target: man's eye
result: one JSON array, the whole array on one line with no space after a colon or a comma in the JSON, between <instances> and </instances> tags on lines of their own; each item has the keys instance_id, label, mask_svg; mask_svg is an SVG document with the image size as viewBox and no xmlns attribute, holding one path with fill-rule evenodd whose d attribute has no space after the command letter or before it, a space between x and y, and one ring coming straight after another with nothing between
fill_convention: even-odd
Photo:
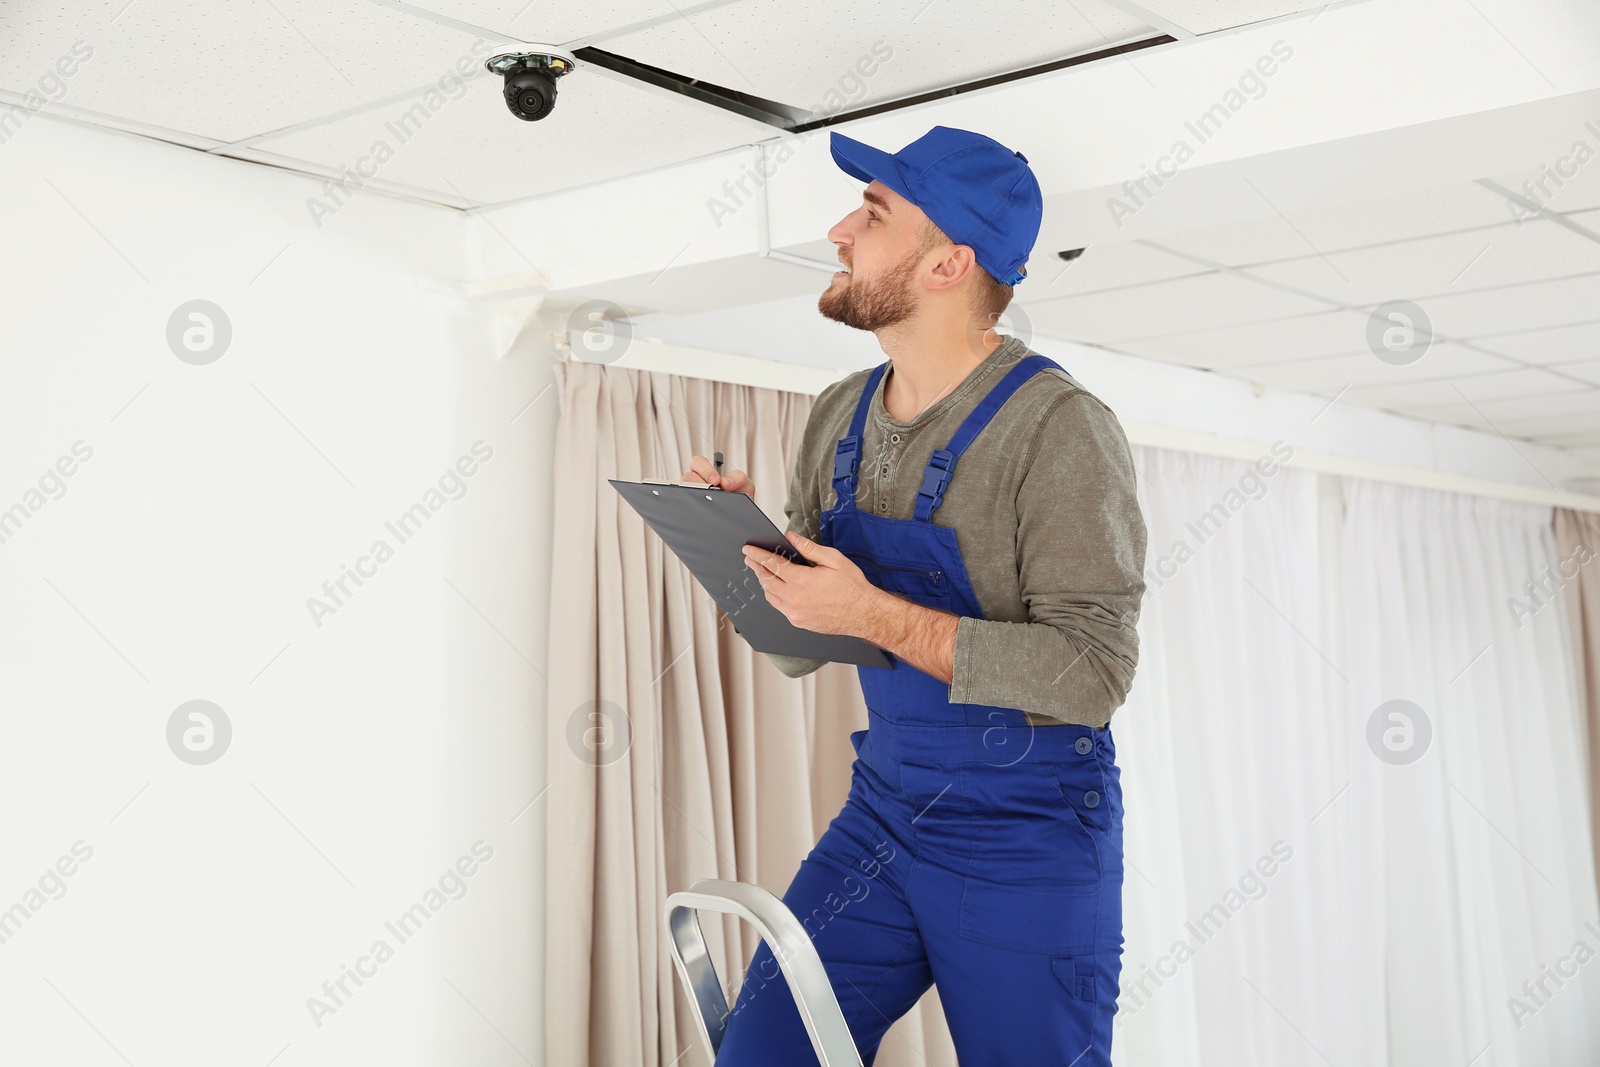
<instances>
[{"instance_id":1,"label":"man's eye","mask_svg":"<svg viewBox=\"0 0 1600 1067\"><path fill-rule=\"evenodd\" d=\"M869 211L868 216L870 220L878 220L879 217L873 212Z\"/></svg>"}]
</instances>

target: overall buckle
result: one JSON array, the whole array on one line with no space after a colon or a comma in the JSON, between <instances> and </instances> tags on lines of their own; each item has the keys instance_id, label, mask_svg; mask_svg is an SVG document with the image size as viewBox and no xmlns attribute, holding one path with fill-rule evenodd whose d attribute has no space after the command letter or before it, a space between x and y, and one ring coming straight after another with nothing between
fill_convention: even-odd
<instances>
[{"instance_id":1,"label":"overall buckle","mask_svg":"<svg viewBox=\"0 0 1600 1067\"><path fill-rule=\"evenodd\" d=\"M836 483L842 479L853 477L858 469L859 461L859 440L856 436L839 440L834 461L833 480Z\"/></svg>"},{"instance_id":2,"label":"overall buckle","mask_svg":"<svg viewBox=\"0 0 1600 1067\"><path fill-rule=\"evenodd\" d=\"M954 460L954 454L947 449L940 448L934 451L925 472L918 496L932 499L937 507L942 501L942 495L950 479L950 468Z\"/></svg>"}]
</instances>

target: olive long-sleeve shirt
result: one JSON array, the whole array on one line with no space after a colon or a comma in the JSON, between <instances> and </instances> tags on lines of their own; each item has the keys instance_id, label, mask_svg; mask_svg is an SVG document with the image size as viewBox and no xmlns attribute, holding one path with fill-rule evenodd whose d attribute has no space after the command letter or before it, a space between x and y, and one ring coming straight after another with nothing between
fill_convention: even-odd
<instances>
[{"instance_id":1,"label":"olive long-sleeve shirt","mask_svg":"<svg viewBox=\"0 0 1600 1067\"><path fill-rule=\"evenodd\" d=\"M1135 493L1135 473L1126 437L1113 411L1069 375L1049 367L1033 375L1010 397L957 461L933 523L953 528L983 618L959 617L949 701L1022 709L1031 723L1104 725L1126 698L1136 669L1147 530ZM877 515L910 520L932 450L944 447L965 418L1018 361L1032 353L1021 340L1010 336L949 393L907 422L891 418L882 401L893 363L874 392L863 433L856 506ZM816 398L805 429L786 503L787 528L819 542L820 514L835 505L832 472L836 442L845 435L870 371L862 369L830 385ZM768 654L785 676L800 677L827 661Z\"/></svg>"}]
</instances>

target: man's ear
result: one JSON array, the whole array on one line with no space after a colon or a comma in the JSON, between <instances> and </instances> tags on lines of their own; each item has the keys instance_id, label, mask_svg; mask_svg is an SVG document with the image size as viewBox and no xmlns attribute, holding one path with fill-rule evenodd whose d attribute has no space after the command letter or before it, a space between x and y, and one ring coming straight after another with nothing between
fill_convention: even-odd
<instances>
[{"instance_id":1,"label":"man's ear","mask_svg":"<svg viewBox=\"0 0 1600 1067\"><path fill-rule=\"evenodd\" d=\"M968 245L952 244L947 246L939 260L933 265L932 272L935 281L927 287L933 290L945 290L954 288L960 284L972 270L978 269L972 249Z\"/></svg>"}]
</instances>

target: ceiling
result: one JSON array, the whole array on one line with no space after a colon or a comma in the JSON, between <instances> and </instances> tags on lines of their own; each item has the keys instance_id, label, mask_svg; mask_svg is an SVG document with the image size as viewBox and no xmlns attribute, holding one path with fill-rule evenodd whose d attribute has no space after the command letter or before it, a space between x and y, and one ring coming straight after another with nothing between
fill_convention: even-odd
<instances>
[{"instance_id":1,"label":"ceiling","mask_svg":"<svg viewBox=\"0 0 1600 1067\"><path fill-rule=\"evenodd\" d=\"M324 178L359 166L382 140L392 151L365 183L378 191L458 208L512 204L770 140L773 126L606 71L562 79L556 112L537 124L513 119L481 61L513 39L595 49L833 119L864 108L1118 46L1202 35L1326 6L1313 0L1003 0L978 7L941 0L823 0L782 9L750 0L609 0L573 5L540 0L332 0L241 0L212 6L185 0L5 0L0 18L0 104L17 103L77 40L95 51L48 113ZM1039 334L1560 447L1600 446L1600 161L1589 161L1558 189L1537 189L1549 161L1529 160L1529 171L1371 200L1091 248L1071 263L1050 261L1016 292L1020 310ZM1399 297L1422 307L1437 338L1422 358L1401 367L1375 359L1366 339L1373 306ZM819 242L788 251L831 262L832 246ZM1526 221L1514 222L1509 195L1522 196Z\"/></svg>"},{"instance_id":2,"label":"ceiling","mask_svg":"<svg viewBox=\"0 0 1600 1067\"><path fill-rule=\"evenodd\" d=\"M49 112L243 159L327 177L358 166L380 139L391 147L392 159L366 166L374 189L460 208L501 204L635 173L772 138L772 126L595 67L559 81L555 112L535 124L513 119L503 103L501 78L481 69L483 60L517 40L606 50L635 61L830 117L904 97L1139 40L1202 33L1320 6L1310 0L999 0L981 7L942 0L818 0L781 11L755 0L553 2L549 0L331 0L237 0L211 5L182 0L5 1L0 15L0 103L15 103L79 39L95 50L84 71L135 72L137 76L75 78ZM891 58L856 68L877 43Z\"/></svg>"},{"instance_id":3,"label":"ceiling","mask_svg":"<svg viewBox=\"0 0 1600 1067\"><path fill-rule=\"evenodd\" d=\"M1559 447L1600 446L1600 162L1593 162L1542 204L1542 214L1515 222L1504 194L1540 177L1537 171L1185 233L1164 239L1090 248L1075 261L1052 265L1039 292L1017 294L1036 332L1136 355L1204 368L1257 383L1332 397L1433 421L1467 426ZM1398 365L1375 358L1368 341L1368 322L1376 308L1398 297L1414 303L1431 323L1433 339L1416 361Z\"/></svg>"}]
</instances>

